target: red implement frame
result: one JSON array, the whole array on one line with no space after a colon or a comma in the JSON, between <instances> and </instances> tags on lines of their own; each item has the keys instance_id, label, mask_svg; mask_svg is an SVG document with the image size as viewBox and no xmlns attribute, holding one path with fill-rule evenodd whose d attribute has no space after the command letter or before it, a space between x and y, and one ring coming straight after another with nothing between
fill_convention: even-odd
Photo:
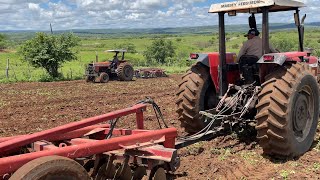
<instances>
[{"instance_id":1,"label":"red implement frame","mask_svg":"<svg viewBox=\"0 0 320 180\"><path fill-rule=\"evenodd\" d=\"M175 154L175 139L178 131L174 128L169 128L157 130L144 130L143 117L143 113L146 109L146 104L138 104L122 110L119 110L102 115L86 119L43 131L28 135L0 138L0 166L0 175L10 174L14 172L29 161L45 156L57 155L67 157L72 159L79 158L116 151L137 151L137 156L141 155L140 151L148 151L150 157L154 157L154 159L160 159L164 161L170 162ZM137 130L119 129L113 129L112 133L115 138L104 139L111 129L109 124L95 125L101 123L135 113L136 115ZM9 156L8 154L15 153L26 147L31 152L23 154ZM162 148L158 148L160 143L163 145ZM81 138L85 136L87 138Z\"/></svg>"}]
</instances>

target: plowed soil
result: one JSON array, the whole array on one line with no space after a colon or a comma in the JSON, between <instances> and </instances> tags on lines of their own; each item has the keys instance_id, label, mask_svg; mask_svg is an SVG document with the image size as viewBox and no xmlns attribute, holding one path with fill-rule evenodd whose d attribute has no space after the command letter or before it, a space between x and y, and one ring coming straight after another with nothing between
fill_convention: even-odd
<instances>
[{"instance_id":1,"label":"plowed soil","mask_svg":"<svg viewBox=\"0 0 320 180\"><path fill-rule=\"evenodd\" d=\"M82 81L42 83L26 83L0 84L0 137L31 133L43 130L85 118L103 114L111 111L128 107L143 99L147 96L152 97L160 107L168 124L178 128L179 134L183 134L183 130L179 128L179 123L177 120L175 101L175 92L182 75L172 75L168 78L146 79L140 79L129 82L112 81L105 84L100 84L86 83ZM250 137L240 140L235 133L224 137L219 137L210 141L198 143L179 150L181 158L181 165L174 175L175 179L318 179L320 176L320 155L319 130L318 130L317 137L311 150L299 158L293 159L282 159L272 158L264 154L261 148L254 137ZM158 123L151 107L150 106L145 114L145 124L147 129L159 129ZM128 118L121 118L116 127L135 128L135 123L130 115Z\"/></svg>"}]
</instances>

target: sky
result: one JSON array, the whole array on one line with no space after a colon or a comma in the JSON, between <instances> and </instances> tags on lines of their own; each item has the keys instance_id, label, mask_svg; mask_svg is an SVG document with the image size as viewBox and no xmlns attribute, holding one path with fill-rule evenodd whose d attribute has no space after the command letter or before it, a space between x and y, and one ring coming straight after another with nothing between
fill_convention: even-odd
<instances>
[{"instance_id":1,"label":"sky","mask_svg":"<svg viewBox=\"0 0 320 180\"><path fill-rule=\"evenodd\" d=\"M179 27L201 26L214 25L218 25L218 18L216 14L207 13L211 4L232 1L232 0L136 0L0 0L0 31L11 30L37 30L46 31L50 30L50 22L54 30L83 29L99 29L122 28L156 28ZM320 0L299 0L305 3L308 7L302 9L301 13L307 13L307 17L306 22L320 22ZM270 17L270 22L290 23L293 22L292 11L285 13L273 13ZM248 14L239 14L235 17L226 18L226 24L247 24L247 20ZM257 21L259 22L259 15Z\"/></svg>"}]
</instances>

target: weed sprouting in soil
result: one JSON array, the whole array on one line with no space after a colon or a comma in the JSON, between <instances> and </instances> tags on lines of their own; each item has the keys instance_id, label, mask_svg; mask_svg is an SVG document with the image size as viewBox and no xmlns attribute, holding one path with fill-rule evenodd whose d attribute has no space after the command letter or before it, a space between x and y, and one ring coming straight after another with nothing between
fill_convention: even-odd
<instances>
[{"instance_id":1,"label":"weed sprouting in soil","mask_svg":"<svg viewBox=\"0 0 320 180\"><path fill-rule=\"evenodd\" d=\"M280 176L285 180L289 179L289 175L296 173L292 170L291 171L285 170L281 170L280 172Z\"/></svg>"},{"instance_id":2,"label":"weed sprouting in soil","mask_svg":"<svg viewBox=\"0 0 320 180\"><path fill-rule=\"evenodd\" d=\"M246 161L250 164L254 165L255 164L256 164L262 160L263 160L263 159L260 154L258 154L255 152L245 152L247 151L240 153L240 156Z\"/></svg>"},{"instance_id":3,"label":"weed sprouting in soil","mask_svg":"<svg viewBox=\"0 0 320 180\"><path fill-rule=\"evenodd\" d=\"M313 164L313 170L316 171L320 170L320 163L317 163L317 162Z\"/></svg>"},{"instance_id":4,"label":"weed sprouting in soil","mask_svg":"<svg viewBox=\"0 0 320 180\"><path fill-rule=\"evenodd\" d=\"M227 159L232 153L232 149L228 148L224 149L221 149L222 151L219 157L217 158L221 161L223 161Z\"/></svg>"},{"instance_id":5,"label":"weed sprouting in soil","mask_svg":"<svg viewBox=\"0 0 320 180\"><path fill-rule=\"evenodd\" d=\"M197 155L201 154L204 150L204 142L200 142L196 143L192 145L186 147L187 153L187 155Z\"/></svg>"},{"instance_id":6,"label":"weed sprouting in soil","mask_svg":"<svg viewBox=\"0 0 320 180\"><path fill-rule=\"evenodd\" d=\"M7 103L4 101L0 99L0 108L4 107Z\"/></svg>"},{"instance_id":7,"label":"weed sprouting in soil","mask_svg":"<svg viewBox=\"0 0 320 180\"><path fill-rule=\"evenodd\" d=\"M313 149L317 151L318 153L320 150L320 140L318 140L318 141L315 145Z\"/></svg>"},{"instance_id":8,"label":"weed sprouting in soil","mask_svg":"<svg viewBox=\"0 0 320 180\"><path fill-rule=\"evenodd\" d=\"M289 163L291 167L298 167L300 165L299 162L294 161Z\"/></svg>"},{"instance_id":9,"label":"weed sprouting in soil","mask_svg":"<svg viewBox=\"0 0 320 180\"><path fill-rule=\"evenodd\" d=\"M215 155L220 155L221 153L221 149L217 148L211 148L210 150L210 154Z\"/></svg>"}]
</instances>

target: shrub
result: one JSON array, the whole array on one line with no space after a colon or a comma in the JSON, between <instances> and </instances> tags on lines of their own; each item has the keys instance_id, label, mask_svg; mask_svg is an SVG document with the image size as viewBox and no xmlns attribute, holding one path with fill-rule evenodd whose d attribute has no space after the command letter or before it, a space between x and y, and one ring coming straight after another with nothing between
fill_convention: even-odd
<instances>
[{"instance_id":1,"label":"shrub","mask_svg":"<svg viewBox=\"0 0 320 180\"><path fill-rule=\"evenodd\" d=\"M46 33L37 33L36 37L32 39L27 41L20 47L19 52L22 57L22 59L30 63L34 67L38 68L40 67L45 69L49 75L53 78L57 78L61 76L58 72L58 70L62 65L65 61L71 61L77 59L75 53L72 48L78 45L79 39L71 33L67 34L57 35L59 36L44 34Z\"/></svg>"},{"instance_id":2,"label":"shrub","mask_svg":"<svg viewBox=\"0 0 320 180\"><path fill-rule=\"evenodd\" d=\"M278 37L280 38L276 38L272 40L272 43L271 43L274 48L278 49L282 52L286 52L295 50L295 45L298 44L297 40L284 37Z\"/></svg>"},{"instance_id":3,"label":"shrub","mask_svg":"<svg viewBox=\"0 0 320 180\"><path fill-rule=\"evenodd\" d=\"M170 57L174 57L175 55L175 48L171 40L166 40L162 38L158 39L154 39L151 45L152 46L147 47L147 49L144 53L144 55L147 61L148 62L153 63L151 62L156 62L162 64L166 63L166 59Z\"/></svg>"},{"instance_id":4,"label":"shrub","mask_svg":"<svg viewBox=\"0 0 320 180\"><path fill-rule=\"evenodd\" d=\"M233 44L231 47L234 49L238 49L239 48L239 44Z\"/></svg>"},{"instance_id":5,"label":"shrub","mask_svg":"<svg viewBox=\"0 0 320 180\"><path fill-rule=\"evenodd\" d=\"M7 47L6 36L2 34L0 34L0 49L5 49Z\"/></svg>"}]
</instances>

